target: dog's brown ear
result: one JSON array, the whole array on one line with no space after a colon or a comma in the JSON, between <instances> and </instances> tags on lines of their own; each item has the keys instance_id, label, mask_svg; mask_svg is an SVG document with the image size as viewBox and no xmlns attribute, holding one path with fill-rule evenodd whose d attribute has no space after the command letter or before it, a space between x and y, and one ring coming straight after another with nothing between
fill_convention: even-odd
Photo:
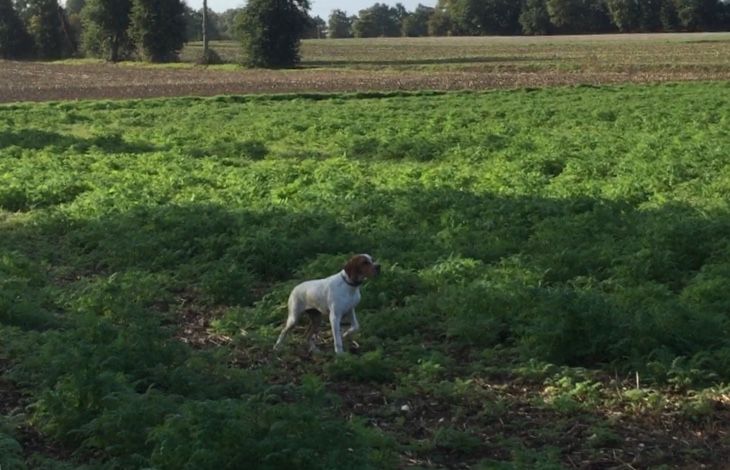
<instances>
[{"instance_id":1,"label":"dog's brown ear","mask_svg":"<svg viewBox=\"0 0 730 470\"><path fill-rule=\"evenodd\" d=\"M361 256L357 255L352 257L351 257L345 265L344 270L350 280L357 281L360 274L361 264L360 260Z\"/></svg>"}]
</instances>

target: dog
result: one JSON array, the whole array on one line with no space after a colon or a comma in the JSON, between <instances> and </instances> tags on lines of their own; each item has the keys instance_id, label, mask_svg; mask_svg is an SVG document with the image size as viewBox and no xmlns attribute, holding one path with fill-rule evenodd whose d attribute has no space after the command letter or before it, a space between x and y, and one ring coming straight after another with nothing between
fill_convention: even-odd
<instances>
[{"instance_id":1,"label":"dog","mask_svg":"<svg viewBox=\"0 0 730 470\"><path fill-rule=\"evenodd\" d=\"M335 354L344 353L343 340L360 329L355 312L355 308L361 299L359 288L367 278L376 277L380 272L380 266L369 254L359 254L350 258L341 271L326 278L306 281L299 284L292 290L288 300L288 315L286 323L275 344L274 350L278 350L287 334L298 322L305 312L310 316L311 323L308 332L308 340L310 352L316 351L315 337L318 331L322 315L328 315L332 331ZM344 318L350 319L350 326L344 334L341 333L341 322Z\"/></svg>"}]
</instances>

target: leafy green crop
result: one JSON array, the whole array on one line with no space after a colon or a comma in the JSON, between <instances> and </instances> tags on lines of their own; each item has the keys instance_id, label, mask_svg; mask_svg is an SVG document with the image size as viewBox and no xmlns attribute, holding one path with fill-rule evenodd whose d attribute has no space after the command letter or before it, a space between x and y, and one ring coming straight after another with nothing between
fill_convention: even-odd
<instances>
[{"instance_id":1,"label":"leafy green crop","mask_svg":"<svg viewBox=\"0 0 730 470\"><path fill-rule=\"evenodd\" d=\"M401 376L416 377L419 391L498 364L488 358L508 355L513 364L534 362L641 373L643 379L683 388L730 380L729 199L730 88L727 83L441 94L313 95L32 104L0 106L0 352L15 364L7 374L28 393L35 427L74 450L80 461L122 466L197 467L213 461L220 468L237 468L254 458L264 467L336 468L392 465L392 445L359 423L348 420L320 384L277 386L303 361L301 335L293 335L280 365L269 350L284 318L287 292L297 281L334 273L351 253L370 252L382 262L386 272L362 288L360 355L332 362L327 355L301 368L336 381L396 387ZM468 453L480 445L472 433L443 425L433 445ZM323 447L321 441L336 432L348 433L349 444ZM438 364L438 372L417 374L419 364ZM13 438L4 439L8 452L17 454Z\"/></svg>"}]
</instances>

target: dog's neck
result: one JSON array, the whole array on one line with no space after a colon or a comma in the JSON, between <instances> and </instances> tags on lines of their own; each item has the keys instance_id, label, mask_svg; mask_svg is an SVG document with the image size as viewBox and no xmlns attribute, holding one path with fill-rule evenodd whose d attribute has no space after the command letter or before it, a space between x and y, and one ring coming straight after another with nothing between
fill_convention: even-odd
<instances>
[{"instance_id":1,"label":"dog's neck","mask_svg":"<svg viewBox=\"0 0 730 470\"><path fill-rule=\"evenodd\" d=\"M345 270L342 270L340 274L345 283L354 288L356 288L362 285L363 283L362 281L356 282L351 280L347 274Z\"/></svg>"}]
</instances>

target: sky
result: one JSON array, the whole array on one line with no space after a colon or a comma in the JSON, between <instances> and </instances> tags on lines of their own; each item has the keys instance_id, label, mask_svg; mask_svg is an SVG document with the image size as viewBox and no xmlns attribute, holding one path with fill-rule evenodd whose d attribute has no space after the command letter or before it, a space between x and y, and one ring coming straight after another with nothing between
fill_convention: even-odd
<instances>
[{"instance_id":1,"label":"sky","mask_svg":"<svg viewBox=\"0 0 730 470\"><path fill-rule=\"evenodd\" d=\"M310 0L311 7L310 16L319 16L326 21L330 13L334 9L341 9L351 15L357 14L359 10L370 7L376 3L383 3L391 5L398 3L402 3L408 11L413 11L419 3L428 6L435 6L437 0L394 0L354 0L345 2L333 0ZM245 4L245 0L208 0L208 8L217 12L221 12L231 8L241 7ZM202 8L202 0L184 0L188 5L194 9Z\"/></svg>"}]
</instances>

